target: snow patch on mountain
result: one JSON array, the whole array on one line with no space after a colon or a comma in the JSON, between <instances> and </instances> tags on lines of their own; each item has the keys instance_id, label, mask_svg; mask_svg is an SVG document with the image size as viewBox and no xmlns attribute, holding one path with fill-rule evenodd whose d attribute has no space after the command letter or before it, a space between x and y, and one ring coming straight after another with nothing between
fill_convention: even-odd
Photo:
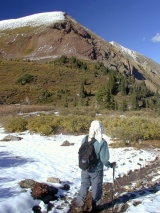
<instances>
[{"instance_id":1,"label":"snow patch on mountain","mask_svg":"<svg viewBox=\"0 0 160 213\"><path fill-rule=\"evenodd\" d=\"M42 13L31 15L24 17L16 19L14 19L4 20L0 21L0 30L11 29L23 27L28 26L33 26L33 27L42 25L46 25L50 24L54 22L61 21L65 19L65 14L64 12L60 12L56 11L58 12L50 12Z\"/></svg>"},{"instance_id":2,"label":"snow patch on mountain","mask_svg":"<svg viewBox=\"0 0 160 213\"><path fill-rule=\"evenodd\" d=\"M155 73L159 76L160 76L160 65L151 59L146 57L143 55L137 52L124 47L121 45L113 41L110 41L112 42L108 42L112 45L124 55L125 55L133 61L140 65L142 67L146 70L150 72L154 72Z\"/></svg>"},{"instance_id":3,"label":"snow patch on mountain","mask_svg":"<svg viewBox=\"0 0 160 213\"><path fill-rule=\"evenodd\" d=\"M134 51L126 48L121 45L120 45L117 43L113 41L110 41L112 42L108 42L111 44L117 48L117 49L123 53L128 55L129 56L130 56L134 59L136 60L137 56L137 53Z\"/></svg>"}]
</instances>

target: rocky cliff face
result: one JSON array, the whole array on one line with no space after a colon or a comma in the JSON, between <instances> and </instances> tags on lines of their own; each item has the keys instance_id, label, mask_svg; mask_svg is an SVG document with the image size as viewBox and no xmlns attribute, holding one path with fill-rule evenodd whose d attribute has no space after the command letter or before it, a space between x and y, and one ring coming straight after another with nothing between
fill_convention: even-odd
<instances>
[{"instance_id":1,"label":"rocky cliff face","mask_svg":"<svg viewBox=\"0 0 160 213\"><path fill-rule=\"evenodd\" d=\"M114 42L109 43L98 36L83 26L75 20L66 14L61 12L51 13L39 14L15 20L11 22L0 21L0 59L8 59L29 60L42 62L47 62L66 54L69 57L73 56L82 59L103 62L108 67L129 75L135 75L138 80L145 80L151 83L155 90L160 85L160 65L148 58L131 50L129 50Z\"/></svg>"}]
</instances>

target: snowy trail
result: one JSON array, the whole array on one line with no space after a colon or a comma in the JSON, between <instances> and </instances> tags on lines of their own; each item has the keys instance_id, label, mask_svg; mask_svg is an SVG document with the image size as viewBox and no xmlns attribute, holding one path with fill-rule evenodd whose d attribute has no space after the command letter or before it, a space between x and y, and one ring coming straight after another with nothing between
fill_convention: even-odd
<instances>
[{"instance_id":1,"label":"snowy trail","mask_svg":"<svg viewBox=\"0 0 160 213\"><path fill-rule=\"evenodd\" d=\"M61 135L63 134L48 137L37 134L31 134L27 131L22 133L15 133L10 135L22 137L21 141L0 142L0 167L1 171L0 178L0 213L31 213L34 205L40 205L43 211L45 211L47 207L42 201L37 200L33 200L30 194L30 190L24 193L21 193L21 189L18 183L22 180L27 179L33 179L39 182L47 182L47 177L55 177L64 182L69 182L71 189L67 192L62 192L67 196L73 198L78 191L80 184L80 170L78 167L78 150L84 135L77 136L69 135ZM144 150L135 150L132 148L123 148L115 149L109 148L110 152L110 161L116 161L118 165L116 169L116 178L122 176L132 170L138 169L148 164L149 162L154 160L156 156L153 154ZM50 212L67 212L69 207L63 200L53 201L55 208ZM112 169L104 169L104 182L112 182ZM1 127L0 132L0 141L7 135ZM71 146L61 146L65 140L75 144ZM63 209L59 210L56 207L63 204L64 205ZM140 161L142 165L138 165Z\"/></svg>"}]
</instances>

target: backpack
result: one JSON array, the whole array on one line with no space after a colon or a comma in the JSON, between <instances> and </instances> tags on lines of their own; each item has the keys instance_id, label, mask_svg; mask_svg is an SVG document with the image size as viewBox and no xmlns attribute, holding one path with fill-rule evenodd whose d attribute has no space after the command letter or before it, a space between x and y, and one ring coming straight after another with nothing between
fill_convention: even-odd
<instances>
[{"instance_id":1,"label":"backpack","mask_svg":"<svg viewBox=\"0 0 160 213\"><path fill-rule=\"evenodd\" d=\"M93 145L96 140L97 139L93 138L92 139L89 143L88 141L88 137L87 135L84 143L83 143L79 149L79 153L78 151L79 157L79 167L83 170L89 170L94 167L95 167L98 161L96 153L94 147L94 145Z\"/></svg>"}]
</instances>

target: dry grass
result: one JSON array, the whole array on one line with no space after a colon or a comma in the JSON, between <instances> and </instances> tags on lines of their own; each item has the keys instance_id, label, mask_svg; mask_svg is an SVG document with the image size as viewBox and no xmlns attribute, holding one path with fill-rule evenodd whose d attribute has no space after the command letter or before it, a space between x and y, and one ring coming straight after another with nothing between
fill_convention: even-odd
<instances>
[{"instance_id":1,"label":"dry grass","mask_svg":"<svg viewBox=\"0 0 160 213\"><path fill-rule=\"evenodd\" d=\"M156 148L160 148L160 140L147 140L143 141L140 143L135 144L138 149L147 148L145 149Z\"/></svg>"},{"instance_id":2,"label":"dry grass","mask_svg":"<svg viewBox=\"0 0 160 213\"><path fill-rule=\"evenodd\" d=\"M54 110L54 107L52 106L48 106L42 105L44 106L36 105L1 105L0 108L0 116L13 115L17 115L19 113L27 113L32 112L43 111L47 111Z\"/></svg>"},{"instance_id":3,"label":"dry grass","mask_svg":"<svg viewBox=\"0 0 160 213\"><path fill-rule=\"evenodd\" d=\"M10 118L14 116L15 117L17 117L17 114L21 113L25 113L44 111L53 111L54 109L54 107L52 106L42 105L44 106L38 105L0 105L0 125L4 125Z\"/></svg>"},{"instance_id":4,"label":"dry grass","mask_svg":"<svg viewBox=\"0 0 160 213\"><path fill-rule=\"evenodd\" d=\"M111 144L109 146L113 148L130 147L134 147L136 149L147 149L160 148L160 140L146 140L127 143L123 141L120 141L116 140L118 141L113 141L113 143L109 143Z\"/></svg>"}]
</instances>

